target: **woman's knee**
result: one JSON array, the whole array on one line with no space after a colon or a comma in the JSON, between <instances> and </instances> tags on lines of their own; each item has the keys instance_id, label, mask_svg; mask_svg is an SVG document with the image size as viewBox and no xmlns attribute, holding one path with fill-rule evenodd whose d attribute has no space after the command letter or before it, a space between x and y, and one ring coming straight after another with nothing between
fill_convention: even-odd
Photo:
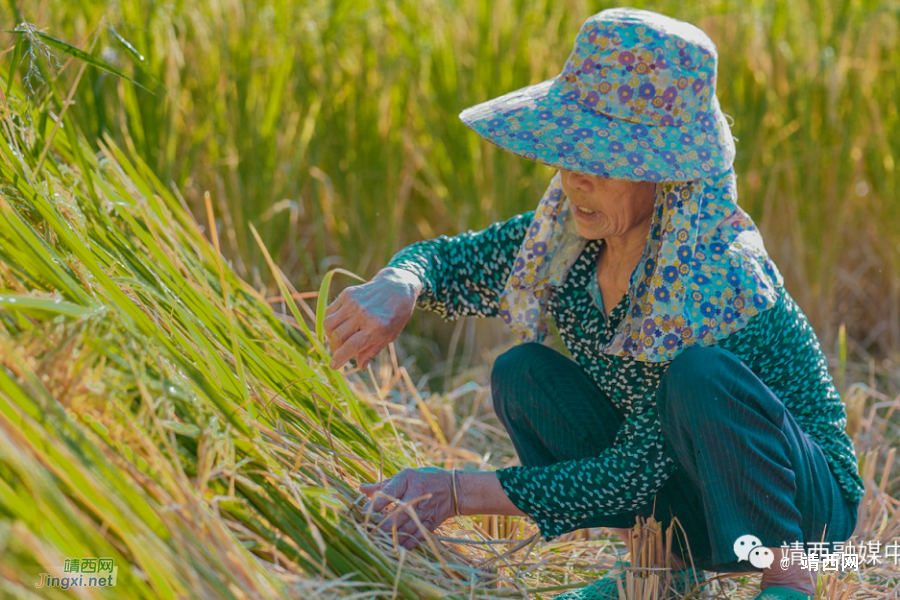
<instances>
[{"instance_id":1,"label":"woman's knee","mask_svg":"<svg viewBox=\"0 0 900 600\"><path fill-rule=\"evenodd\" d=\"M691 406L691 403L702 402L705 396L701 391L709 389L722 375L722 367L735 359L734 355L728 351L716 346L691 346L680 353L672 360L662 378L658 389L657 404L660 415L670 414L674 411L683 414L690 411L704 408Z\"/></svg>"},{"instance_id":2,"label":"woman's knee","mask_svg":"<svg viewBox=\"0 0 900 600\"><path fill-rule=\"evenodd\" d=\"M530 381L533 376L535 367L547 359L546 352L552 350L543 344L532 342L516 345L502 354L496 359L491 372L491 388L493 407L496 414L503 424L507 425L518 400L522 399L521 384ZM517 387L520 393L516 393Z\"/></svg>"}]
</instances>

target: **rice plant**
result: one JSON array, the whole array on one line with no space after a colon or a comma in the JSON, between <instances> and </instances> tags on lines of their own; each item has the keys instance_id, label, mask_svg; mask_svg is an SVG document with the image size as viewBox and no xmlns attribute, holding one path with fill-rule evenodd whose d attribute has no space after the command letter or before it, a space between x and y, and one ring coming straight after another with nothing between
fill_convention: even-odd
<instances>
[{"instance_id":1,"label":"rice plant","mask_svg":"<svg viewBox=\"0 0 900 600\"><path fill-rule=\"evenodd\" d=\"M368 533L379 515L363 515L356 484L389 475L409 460L404 445L387 444L373 407L361 400L342 373L327 368L327 351L287 292L295 319L288 325L258 292L238 277L220 255L214 221L198 224L176 196L141 160L130 161L111 139L100 140L96 155L77 133L68 115L51 109L64 96L52 78L44 78L46 96L30 96L15 80L2 96L0 183L0 582L4 597L32 597L44 571L60 575L73 558L106 557L119 568L115 588L44 589L53 597L168 598L370 597L423 598L480 596L496 575L481 580L462 553L432 545L399 563L396 548ZM273 277L289 286L272 261Z\"/></svg>"}]
</instances>

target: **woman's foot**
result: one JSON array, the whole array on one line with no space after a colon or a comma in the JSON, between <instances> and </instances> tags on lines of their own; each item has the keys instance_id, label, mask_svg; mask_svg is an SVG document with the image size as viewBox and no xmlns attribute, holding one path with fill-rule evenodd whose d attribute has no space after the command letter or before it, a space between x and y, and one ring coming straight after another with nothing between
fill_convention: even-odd
<instances>
[{"instance_id":1,"label":"woman's foot","mask_svg":"<svg viewBox=\"0 0 900 600\"><path fill-rule=\"evenodd\" d=\"M605 577L582 588L572 590L555 597L554 600L619 600L617 579L624 579L623 570L613 574L613 570L617 570L620 567L629 565L628 561L616 561L612 570Z\"/></svg>"},{"instance_id":2,"label":"woman's foot","mask_svg":"<svg viewBox=\"0 0 900 600\"><path fill-rule=\"evenodd\" d=\"M758 595L754 600L812 600L813 596L809 595L787 588L779 586L769 586Z\"/></svg>"},{"instance_id":3,"label":"woman's foot","mask_svg":"<svg viewBox=\"0 0 900 600\"><path fill-rule=\"evenodd\" d=\"M617 580L621 580L624 586L625 577L624 570L619 570L620 567L627 567L631 565L628 561L616 561L613 568L607 576L582 588L569 591L554 598L554 600L619 600L619 596ZM705 574L703 570L697 568L695 577L694 570L675 570L672 574L672 579L665 597L670 599L681 598L698 583L705 581Z\"/></svg>"},{"instance_id":4,"label":"woman's foot","mask_svg":"<svg viewBox=\"0 0 900 600\"><path fill-rule=\"evenodd\" d=\"M784 549L777 547L770 547L769 549L775 557L770 567L763 570L760 588L764 593L766 588L773 587L785 588L809 596L815 596L816 590L816 580L817 572L805 569L799 563L792 563L786 569L781 566L781 560L784 553Z\"/></svg>"}]
</instances>

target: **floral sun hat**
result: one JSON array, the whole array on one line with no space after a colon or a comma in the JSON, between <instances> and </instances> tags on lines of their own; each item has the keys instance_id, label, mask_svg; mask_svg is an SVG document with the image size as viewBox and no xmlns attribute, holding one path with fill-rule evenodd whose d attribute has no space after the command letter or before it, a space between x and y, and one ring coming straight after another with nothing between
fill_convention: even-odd
<instances>
[{"instance_id":1,"label":"floral sun hat","mask_svg":"<svg viewBox=\"0 0 900 600\"><path fill-rule=\"evenodd\" d=\"M656 205L644 253L630 279L628 311L602 352L652 362L669 360L692 343L711 344L744 326L753 316L774 306L784 280L767 253L760 234L749 215L736 204L733 139L715 95L716 48L699 28L653 12L629 9L610 9L589 18L576 38L575 48L560 76L462 111L460 119L482 136L503 148L530 159L563 169L617 179L656 181ZM588 242L578 234L557 172L540 201L500 298L500 316L519 336L517 343L542 340L547 332L543 309L553 287L560 285Z\"/></svg>"},{"instance_id":2,"label":"floral sun hat","mask_svg":"<svg viewBox=\"0 0 900 600\"><path fill-rule=\"evenodd\" d=\"M693 25L649 11L619 8L606 10L587 19L576 37L574 49L559 76L464 110L460 115L462 121L484 138L505 149L529 159L559 168L611 178L647 181L685 181L723 173L731 167L735 151L733 137L715 94L717 59L716 47L706 34Z\"/></svg>"}]
</instances>

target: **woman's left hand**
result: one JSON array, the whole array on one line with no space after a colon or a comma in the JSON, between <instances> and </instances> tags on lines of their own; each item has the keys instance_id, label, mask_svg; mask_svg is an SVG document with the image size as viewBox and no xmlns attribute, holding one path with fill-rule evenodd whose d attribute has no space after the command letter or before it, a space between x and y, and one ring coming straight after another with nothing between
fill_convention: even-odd
<instances>
[{"instance_id":1,"label":"woman's left hand","mask_svg":"<svg viewBox=\"0 0 900 600\"><path fill-rule=\"evenodd\" d=\"M391 535L396 523L397 541L408 550L415 548L424 538L422 527L432 532L448 519L455 516L454 501L452 489L451 471L434 467L424 467L415 469L405 469L384 481L374 484L361 484L360 489L369 499L363 509L379 512L385 509L395 498L399 501L397 506L378 528ZM422 525L420 528L408 511L414 511ZM404 508L406 503L416 500L409 508ZM375 498L377 492L384 494Z\"/></svg>"}]
</instances>

